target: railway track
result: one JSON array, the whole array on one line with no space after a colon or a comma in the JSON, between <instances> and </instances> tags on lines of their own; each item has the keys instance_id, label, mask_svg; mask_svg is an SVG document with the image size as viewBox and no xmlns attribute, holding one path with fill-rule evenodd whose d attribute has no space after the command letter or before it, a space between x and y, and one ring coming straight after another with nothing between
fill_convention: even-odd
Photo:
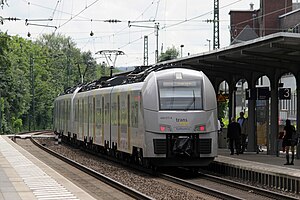
<instances>
[{"instance_id":1,"label":"railway track","mask_svg":"<svg viewBox=\"0 0 300 200\"><path fill-rule=\"evenodd\" d=\"M141 193L138 191L123 184L112 179L89 168L88 168L81 164L76 162L53 151L41 145L32 138L31 137L31 142L40 148L52 155L71 165L76 168L86 173L100 181L101 181L109 185L118 190L123 192L128 195L136 199L147 200L153 200L153 198Z\"/></svg>"},{"instance_id":2,"label":"railway track","mask_svg":"<svg viewBox=\"0 0 300 200\"><path fill-rule=\"evenodd\" d=\"M22 139L17 139L16 142L17 143L33 155L52 168L59 172L65 177L69 179L77 185L91 194L94 198L99 199L143 199L148 200L152 198L122 184L109 178L97 173L87 169L82 165L63 157L64 156L55 155L55 153L39 144L35 140L31 138L31 141ZM41 151L40 147L41 148L46 151ZM110 191L111 195L106 191Z\"/></svg>"},{"instance_id":3,"label":"railway track","mask_svg":"<svg viewBox=\"0 0 300 200\"><path fill-rule=\"evenodd\" d=\"M167 180L201 192L206 193L219 198L228 200L257 199L265 199L292 200L300 199L298 198L294 197L284 194L279 193L245 184L238 182L230 180L207 174L208 173L199 172L196 177L192 177L190 173L182 172L182 168L179 172L175 172L176 174L181 174L181 178L175 175L166 174L159 174L160 177Z\"/></svg>"},{"instance_id":4,"label":"railway track","mask_svg":"<svg viewBox=\"0 0 300 200\"><path fill-rule=\"evenodd\" d=\"M135 191L140 191L139 195L143 196L137 196L132 198L139 199L177 199L188 200L192 199L207 200L207 199L212 200L219 199L193 190L188 189L184 187L151 175L141 172L137 170L130 170L122 168L124 169L118 169L117 172L113 168L113 176L108 175L111 179L115 179L114 175L121 172L122 178L130 182L123 185L129 185L129 188L135 188ZM75 157L69 154L69 150L65 149L64 145L53 145L49 144L42 139L43 141L34 142L42 148L46 150L45 154L49 154L48 151L52 154L64 154L65 156L58 155L62 159L72 163L71 159L77 160L80 157L82 157L81 153L85 154L85 158L90 157L81 151L77 149L70 150L75 152ZM88 165L89 162L86 158L83 164L80 160L79 168L85 171L89 169L82 165L86 165L90 167L88 168L93 168L92 173L95 171L99 171L99 165L107 161L101 159L100 164L98 160L93 164L97 169ZM57 150L56 148L61 148L62 151L66 151L63 153L57 153L61 150ZM93 162L97 159L93 158L87 158L94 160L90 162ZM110 165L115 165L115 164L109 161ZM132 174L127 178L127 173ZM56 171L60 172L60 168ZM109 166L104 167L109 169ZM38 140L36 137L34 140ZM48 149L54 149L53 151ZM70 159L66 158L66 157L70 157ZM144 178L146 180L140 180ZM129 172L122 172L127 171ZM106 172L103 173L106 174ZM131 175L134 174L134 176Z\"/></svg>"},{"instance_id":5,"label":"railway track","mask_svg":"<svg viewBox=\"0 0 300 200\"><path fill-rule=\"evenodd\" d=\"M203 174L199 174L195 179L195 176L183 177L176 177L169 174L160 174L159 178L163 179L168 182L186 188L190 190L194 190L198 194L206 194L207 196L201 199L267 199L297 199L297 198L257 188L247 185L225 179L220 178ZM112 185L107 181L113 180L107 176L100 174L94 170L91 170L83 165L75 162L71 160L64 156L58 155L58 153L47 148L37 142L31 138L33 142L41 148L53 155L58 157L71 165L75 166L79 169L84 171L94 177L106 183ZM123 190L127 190L125 185L120 183L115 186L112 186L119 190L123 191L130 196L136 199L155 199L143 194L134 189L134 193L136 192L139 194L129 194L132 193ZM182 170L181 172L175 174L185 174ZM157 199L157 196L154 198Z\"/></svg>"},{"instance_id":6,"label":"railway track","mask_svg":"<svg viewBox=\"0 0 300 200\"><path fill-rule=\"evenodd\" d=\"M172 183L150 175L149 174L141 173L135 170L129 170L123 167L119 167L119 169L114 169L110 170L109 175L105 174L112 179L115 179L116 174L121 175L122 182L126 180L123 184L134 190L140 194L134 197L131 194L130 196L135 199L175 199L188 200L192 199L207 200L215 200L216 198L210 196L199 192L191 191L187 191L186 192L187 188ZM16 142L28 151L38 158L42 160L50 166L49 162L49 158L41 159L41 157L50 157L45 155L50 153L53 154L60 154L59 157L65 157L60 155L62 155L76 161L80 160L79 168L86 170L92 169L94 169L90 171L99 171L103 166L99 166L106 162L105 159L99 159L94 156L88 154L78 149L73 149L67 146L61 145L55 145L55 142L53 138L49 139L45 139L44 137L39 138L36 136L31 139L38 141L36 142L38 146L33 145L31 141L22 139L17 139ZM61 170L64 172L67 169L62 168L64 161L61 161L61 163L55 163L52 167L61 174ZM90 190L87 192L93 196L93 192L98 189L92 188L95 186L87 186L82 184L78 186L86 190ZM111 165L119 165L109 162L109 166L104 166L106 168L114 168L116 167ZM81 178L85 175L79 175L79 177L71 178L76 180ZM48 147L49 149L45 151L41 151L39 147L43 149L48 149L44 147ZM32 150L32 146L34 146L37 150ZM96 197L96 199L103 199L102 197ZM119 197L121 198L116 199L129 199L127 198ZM43 152L44 156L40 156L41 152ZM86 168L84 165L90 166L87 169ZM66 176L63 172L62 175L66 177ZM48 150L50 149L54 149L54 151ZM51 141L50 144L46 141ZM115 180L120 181L118 178ZM61 160L59 159L55 157L55 159Z\"/></svg>"}]
</instances>

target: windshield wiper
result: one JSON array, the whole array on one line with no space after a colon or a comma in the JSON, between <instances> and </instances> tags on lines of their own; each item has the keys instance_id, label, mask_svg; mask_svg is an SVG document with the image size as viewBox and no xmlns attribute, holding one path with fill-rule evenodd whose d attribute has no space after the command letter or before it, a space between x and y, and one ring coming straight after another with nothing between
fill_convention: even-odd
<instances>
[{"instance_id":1,"label":"windshield wiper","mask_svg":"<svg viewBox=\"0 0 300 200\"><path fill-rule=\"evenodd\" d=\"M189 110L189 109L193 104L194 106L194 111L195 109L195 93L193 89L193 97L192 101L188 104L185 110Z\"/></svg>"}]
</instances>

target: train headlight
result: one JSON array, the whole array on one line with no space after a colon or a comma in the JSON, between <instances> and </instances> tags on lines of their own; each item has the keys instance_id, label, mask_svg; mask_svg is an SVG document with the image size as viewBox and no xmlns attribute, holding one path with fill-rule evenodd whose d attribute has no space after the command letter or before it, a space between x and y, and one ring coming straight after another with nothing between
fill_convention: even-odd
<instances>
[{"instance_id":1,"label":"train headlight","mask_svg":"<svg viewBox=\"0 0 300 200\"><path fill-rule=\"evenodd\" d=\"M204 125L196 125L194 129L194 131L201 132L207 131L206 130L206 126Z\"/></svg>"},{"instance_id":2,"label":"train headlight","mask_svg":"<svg viewBox=\"0 0 300 200\"><path fill-rule=\"evenodd\" d=\"M160 127L160 131L163 132L170 132L171 131L171 127L172 126L168 125L161 124Z\"/></svg>"}]
</instances>

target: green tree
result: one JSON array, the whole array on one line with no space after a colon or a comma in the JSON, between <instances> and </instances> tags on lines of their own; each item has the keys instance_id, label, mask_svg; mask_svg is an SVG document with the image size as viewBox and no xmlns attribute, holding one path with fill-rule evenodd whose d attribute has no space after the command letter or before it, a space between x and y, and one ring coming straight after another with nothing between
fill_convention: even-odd
<instances>
[{"instance_id":1,"label":"green tree","mask_svg":"<svg viewBox=\"0 0 300 200\"><path fill-rule=\"evenodd\" d=\"M173 46L170 48L169 46L167 49L164 53L161 53L160 57L159 55L159 60L160 62L163 61L175 59L178 57L179 53L179 51Z\"/></svg>"},{"instance_id":2,"label":"green tree","mask_svg":"<svg viewBox=\"0 0 300 200\"><path fill-rule=\"evenodd\" d=\"M52 128L52 119L53 103L54 99L68 87L76 85L80 82L77 63L82 70L86 68L84 80L86 82L99 78L103 75L100 64L98 65L90 52L81 52L71 38L63 36L59 34L49 34L43 35L34 42L17 36L12 37L4 33L0 33L0 128L0 133L9 133L35 129L48 129Z\"/></svg>"}]
</instances>

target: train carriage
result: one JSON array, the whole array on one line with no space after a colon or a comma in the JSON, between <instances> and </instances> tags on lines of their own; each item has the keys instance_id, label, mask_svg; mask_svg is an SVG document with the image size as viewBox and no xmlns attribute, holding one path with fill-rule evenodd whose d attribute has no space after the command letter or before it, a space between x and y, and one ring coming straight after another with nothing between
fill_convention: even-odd
<instances>
[{"instance_id":1,"label":"train carriage","mask_svg":"<svg viewBox=\"0 0 300 200\"><path fill-rule=\"evenodd\" d=\"M152 165L161 166L201 166L208 165L217 155L217 108L215 92L208 78L201 72L189 69L176 68L143 71L144 78L136 80L131 78L134 76L115 77L91 89L84 89L84 86L76 88L72 93L59 96L55 101L54 118L54 128L56 132L62 135L64 140L89 149L123 159L130 160L146 166ZM140 73L134 75L140 77ZM114 80L118 84L113 84Z\"/></svg>"}]
</instances>

